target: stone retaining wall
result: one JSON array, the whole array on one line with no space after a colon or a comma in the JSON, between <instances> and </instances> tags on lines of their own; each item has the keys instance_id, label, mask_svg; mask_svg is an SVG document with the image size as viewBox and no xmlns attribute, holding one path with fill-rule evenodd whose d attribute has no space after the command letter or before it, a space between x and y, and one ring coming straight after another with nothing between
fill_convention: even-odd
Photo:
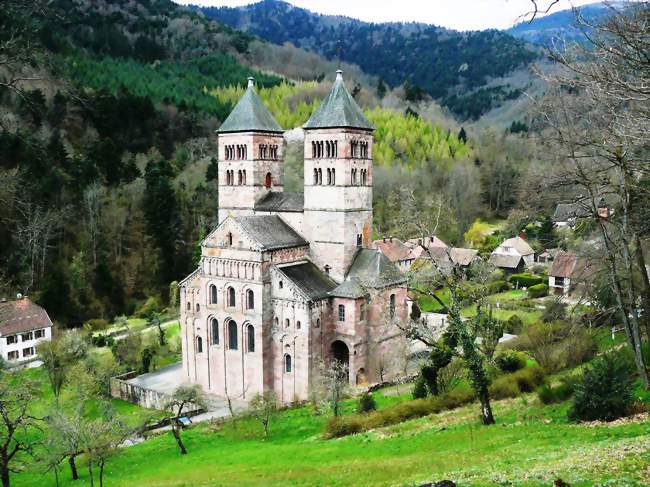
<instances>
[{"instance_id":1,"label":"stone retaining wall","mask_svg":"<svg viewBox=\"0 0 650 487\"><path fill-rule=\"evenodd\" d=\"M110 379L110 391L112 397L124 400L141 406L146 408L164 410L164 405L169 399L169 395L153 390L149 389L127 382L129 380L137 376L136 372L131 371L121 375L114 377Z\"/></svg>"}]
</instances>

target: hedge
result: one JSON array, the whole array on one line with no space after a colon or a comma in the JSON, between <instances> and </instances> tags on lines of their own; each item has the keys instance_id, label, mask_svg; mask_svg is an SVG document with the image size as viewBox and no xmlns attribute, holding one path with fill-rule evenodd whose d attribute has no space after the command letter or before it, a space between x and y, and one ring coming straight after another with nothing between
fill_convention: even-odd
<instances>
[{"instance_id":1,"label":"hedge","mask_svg":"<svg viewBox=\"0 0 650 487\"><path fill-rule=\"evenodd\" d=\"M527 291L530 298L538 298L543 297L548 295L549 287L546 283L542 283L529 287Z\"/></svg>"},{"instance_id":2,"label":"hedge","mask_svg":"<svg viewBox=\"0 0 650 487\"><path fill-rule=\"evenodd\" d=\"M541 277L525 273L519 274L514 274L509 277L509 282L520 287L530 287L544 282L543 278Z\"/></svg>"}]
</instances>

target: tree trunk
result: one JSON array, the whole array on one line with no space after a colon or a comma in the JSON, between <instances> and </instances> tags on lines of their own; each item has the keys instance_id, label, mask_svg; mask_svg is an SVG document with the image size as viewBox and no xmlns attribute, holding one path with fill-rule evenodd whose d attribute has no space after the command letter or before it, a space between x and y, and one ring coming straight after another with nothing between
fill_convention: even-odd
<instances>
[{"instance_id":1,"label":"tree trunk","mask_svg":"<svg viewBox=\"0 0 650 487\"><path fill-rule=\"evenodd\" d=\"M635 234L635 255L641 276L641 291L643 310L643 320L645 325L646 339L650 344L650 281L646 267L646 261L638 234Z\"/></svg>"},{"instance_id":2,"label":"tree trunk","mask_svg":"<svg viewBox=\"0 0 650 487\"><path fill-rule=\"evenodd\" d=\"M495 420L493 415L489 398L489 394L481 394L480 398L481 406L481 411L482 421L484 425L490 425L495 424Z\"/></svg>"},{"instance_id":3,"label":"tree trunk","mask_svg":"<svg viewBox=\"0 0 650 487\"><path fill-rule=\"evenodd\" d=\"M99 466L100 470L99 471L99 483L100 487L103 487L103 481L104 467L105 461L103 458L101 461L100 459Z\"/></svg>"},{"instance_id":4,"label":"tree trunk","mask_svg":"<svg viewBox=\"0 0 650 487\"><path fill-rule=\"evenodd\" d=\"M8 466L8 462L4 461L4 459L3 458L3 462L0 468L0 476L2 480L2 487L10 487L10 475Z\"/></svg>"},{"instance_id":5,"label":"tree trunk","mask_svg":"<svg viewBox=\"0 0 650 487\"><path fill-rule=\"evenodd\" d=\"M92 460L89 460L88 467L89 477L90 481L90 485L91 487L94 486L94 480L92 466Z\"/></svg>"},{"instance_id":6,"label":"tree trunk","mask_svg":"<svg viewBox=\"0 0 650 487\"><path fill-rule=\"evenodd\" d=\"M68 462L71 470L72 480L78 480L78 474L76 465L75 460L75 455L70 455Z\"/></svg>"},{"instance_id":7,"label":"tree trunk","mask_svg":"<svg viewBox=\"0 0 650 487\"><path fill-rule=\"evenodd\" d=\"M172 425L172 432L175 439L181 452L183 455L187 454L187 451L182 441L180 433L177 428L176 426Z\"/></svg>"}]
</instances>

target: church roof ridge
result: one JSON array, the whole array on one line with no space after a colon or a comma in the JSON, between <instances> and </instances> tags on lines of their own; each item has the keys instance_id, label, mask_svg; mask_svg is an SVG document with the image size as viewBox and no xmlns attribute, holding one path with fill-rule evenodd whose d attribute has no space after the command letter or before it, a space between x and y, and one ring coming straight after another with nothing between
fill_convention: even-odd
<instances>
[{"instance_id":1,"label":"church roof ridge","mask_svg":"<svg viewBox=\"0 0 650 487\"><path fill-rule=\"evenodd\" d=\"M374 128L367 119L359 106L350 94L345 86L341 70L337 70L336 78L333 84L330 92L303 127L305 129L330 128L342 128L347 127L368 130L374 130Z\"/></svg>"},{"instance_id":2,"label":"church roof ridge","mask_svg":"<svg viewBox=\"0 0 650 487\"><path fill-rule=\"evenodd\" d=\"M218 129L216 133L249 132L256 131L263 132L282 133L283 130L261 100L254 87L254 78L249 77L247 89L228 116Z\"/></svg>"}]
</instances>

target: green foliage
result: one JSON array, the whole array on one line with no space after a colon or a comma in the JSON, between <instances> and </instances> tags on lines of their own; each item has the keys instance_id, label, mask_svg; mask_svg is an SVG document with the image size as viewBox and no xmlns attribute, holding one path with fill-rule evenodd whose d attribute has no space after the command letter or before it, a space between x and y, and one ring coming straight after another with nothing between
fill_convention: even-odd
<instances>
[{"instance_id":1,"label":"green foliage","mask_svg":"<svg viewBox=\"0 0 650 487\"><path fill-rule=\"evenodd\" d=\"M541 277L525 273L520 274L512 274L509 278L509 282L514 285L518 285L520 287L529 287L544 283Z\"/></svg>"},{"instance_id":2,"label":"green foliage","mask_svg":"<svg viewBox=\"0 0 650 487\"><path fill-rule=\"evenodd\" d=\"M428 392L427 384L422 375L419 375L416 380L412 391L412 395L413 399L422 399L427 397L429 393Z\"/></svg>"},{"instance_id":3,"label":"green foliage","mask_svg":"<svg viewBox=\"0 0 650 487\"><path fill-rule=\"evenodd\" d=\"M90 319L85 322L85 327L92 331L100 331L104 330L108 328L109 324L108 320L100 318L96 318L94 319Z\"/></svg>"},{"instance_id":4,"label":"green foliage","mask_svg":"<svg viewBox=\"0 0 650 487\"><path fill-rule=\"evenodd\" d=\"M546 283L541 283L529 287L527 291L530 298L537 298L544 297L548 295L549 287Z\"/></svg>"},{"instance_id":5,"label":"green foliage","mask_svg":"<svg viewBox=\"0 0 650 487\"><path fill-rule=\"evenodd\" d=\"M364 413L368 413L377 409L376 403L374 398L372 394L367 392L365 392L359 397L357 409L357 413L363 414Z\"/></svg>"},{"instance_id":6,"label":"green foliage","mask_svg":"<svg viewBox=\"0 0 650 487\"><path fill-rule=\"evenodd\" d=\"M550 404L564 402L572 396L575 390L576 385L579 380L578 376L573 375L565 376L560 379L560 384L553 386L546 384L541 386L537 391L538 399L544 404Z\"/></svg>"},{"instance_id":7,"label":"green foliage","mask_svg":"<svg viewBox=\"0 0 650 487\"><path fill-rule=\"evenodd\" d=\"M568 413L570 419L576 421L591 421L596 420L611 421L628 414L633 401L632 386L632 372L627 361L621 359L620 354L610 352L597 359L589 366L585 368L580 382L575 386L574 401Z\"/></svg>"},{"instance_id":8,"label":"green foliage","mask_svg":"<svg viewBox=\"0 0 650 487\"><path fill-rule=\"evenodd\" d=\"M135 317L140 318L146 319L156 313L160 312L162 309L160 302L157 297L153 296L148 298L147 298L145 302L140 306L134 314Z\"/></svg>"},{"instance_id":9,"label":"green foliage","mask_svg":"<svg viewBox=\"0 0 650 487\"><path fill-rule=\"evenodd\" d=\"M526 356L520 352L512 350L504 350L504 351L497 353L494 360L498 368L504 372L509 373L515 372L525 367L527 362Z\"/></svg>"},{"instance_id":10,"label":"green foliage","mask_svg":"<svg viewBox=\"0 0 650 487\"><path fill-rule=\"evenodd\" d=\"M543 313L541 318L544 323L556 322L557 321L564 320L566 316L566 304L562 302L555 300L551 300L546 303L544 309Z\"/></svg>"},{"instance_id":11,"label":"green foliage","mask_svg":"<svg viewBox=\"0 0 650 487\"><path fill-rule=\"evenodd\" d=\"M524 325L522 319L516 314L512 314L506 322L505 331L508 333L518 335L523 331Z\"/></svg>"},{"instance_id":12,"label":"green foliage","mask_svg":"<svg viewBox=\"0 0 650 487\"><path fill-rule=\"evenodd\" d=\"M545 382L546 375L543 369L536 365L534 365L517 371L513 373L504 375L496 378L490 386L490 394L493 399L502 399L516 397L524 393L532 392Z\"/></svg>"}]
</instances>

